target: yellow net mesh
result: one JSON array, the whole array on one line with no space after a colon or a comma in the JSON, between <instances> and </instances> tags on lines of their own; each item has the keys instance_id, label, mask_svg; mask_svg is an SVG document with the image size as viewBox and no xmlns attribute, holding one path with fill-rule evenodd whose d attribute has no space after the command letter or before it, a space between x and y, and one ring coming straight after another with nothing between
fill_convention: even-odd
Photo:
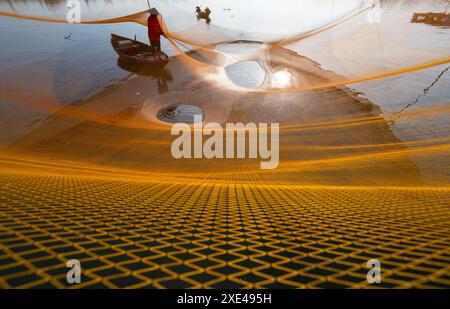
<instances>
[{"instance_id":1,"label":"yellow net mesh","mask_svg":"<svg viewBox=\"0 0 450 309\"><path fill-rule=\"evenodd\" d=\"M381 261L383 274L381 287L450 287L449 217L450 191L446 189L347 188L343 187L273 187L260 185L190 184L98 179L86 177L8 172L2 172L0 178L0 224L0 287L67 287L65 261L76 258L80 260L83 269L81 287L138 288L146 287L169 288L284 288L368 287L366 261L376 257Z\"/></svg>"}]
</instances>

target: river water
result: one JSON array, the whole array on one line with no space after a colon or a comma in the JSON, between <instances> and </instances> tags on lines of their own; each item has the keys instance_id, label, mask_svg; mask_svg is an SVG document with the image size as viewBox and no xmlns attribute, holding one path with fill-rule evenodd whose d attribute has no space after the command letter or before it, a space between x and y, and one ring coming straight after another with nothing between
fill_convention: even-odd
<instances>
[{"instance_id":1,"label":"river water","mask_svg":"<svg viewBox=\"0 0 450 309\"><path fill-rule=\"evenodd\" d=\"M162 48L171 58L165 69L134 66L119 60L110 43L112 32L147 43L145 22L148 15L146 0L81 1L81 24L67 24L67 1L10 1L0 2L0 144L3 171L14 169L34 173L52 173L67 171L78 174L160 179L169 182L181 180L295 185L370 186L448 186L450 167L450 104L450 31L448 22L449 2L441 0L343 1L283 1L281 5L270 1L206 1L159 0L151 2L162 14L168 39L163 38ZM175 104L192 104L203 111L207 122L280 123L280 167L270 171L259 171L259 160L175 160L170 154L170 124L157 117L158 112ZM211 8L211 22L196 18L195 6ZM424 18L432 12L445 17L437 22Z\"/></svg>"}]
</instances>

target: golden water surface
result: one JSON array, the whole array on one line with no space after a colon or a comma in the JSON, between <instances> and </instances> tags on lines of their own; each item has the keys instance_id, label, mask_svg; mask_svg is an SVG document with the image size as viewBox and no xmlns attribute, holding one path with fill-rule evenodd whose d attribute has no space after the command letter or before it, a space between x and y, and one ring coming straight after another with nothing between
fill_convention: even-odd
<instances>
[{"instance_id":1,"label":"golden water surface","mask_svg":"<svg viewBox=\"0 0 450 309\"><path fill-rule=\"evenodd\" d=\"M82 1L81 25L65 23L66 1L3 1L0 5L0 235L0 287L65 287L65 260L79 258L84 270L82 287L366 287L366 261L376 257L383 263L383 287L449 287L450 159L450 38L448 1L289 1L273 9L270 1L151 1L161 12L168 39L163 39L162 48L171 58L164 70L121 63L109 43L111 32L146 42L146 1L98 1ZM155 117L161 108L180 103L198 105L205 113L205 122L280 123L280 164L276 170L260 170L260 159L174 159L171 154L171 126ZM211 23L195 18L195 5L212 8ZM290 79L280 84L276 75L286 71ZM258 87L242 87L262 77L264 82ZM246 66L250 61L261 67L261 73ZM433 13L440 14L440 21L424 18ZM235 65L233 77L226 72Z\"/></svg>"}]
</instances>

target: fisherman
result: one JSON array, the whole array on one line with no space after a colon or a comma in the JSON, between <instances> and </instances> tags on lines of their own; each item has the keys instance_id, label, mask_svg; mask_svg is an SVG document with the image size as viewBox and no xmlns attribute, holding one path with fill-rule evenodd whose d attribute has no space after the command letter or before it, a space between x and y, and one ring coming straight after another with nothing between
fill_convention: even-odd
<instances>
[{"instance_id":1,"label":"fisherman","mask_svg":"<svg viewBox=\"0 0 450 309\"><path fill-rule=\"evenodd\" d=\"M162 29L161 24L159 19L160 15L157 9L152 7L149 11L150 15L147 21L148 27L148 35L151 47L151 51L155 57L159 57L159 56L161 52L161 44L160 37L162 34L165 38L166 36Z\"/></svg>"},{"instance_id":2,"label":"fisherman","mask_svg":"<svg viewBox=\"0 0 450 309\"><path fill-rule=\"evenodd\" d=\"M197 20L203 19L207 20L206 21L208 25L211 21L210 17L211 11L208 6L203 12L199 6L196 6L196 14Z\"/></svg>"},{"instance_id":3,"label":"fisherman","mask_svg":"<svg viewBox=\"0 0 450 309\"><path fill-rule=\"evenodd\" d=\"M208 6L207 8L206 6L206 9L204 11L206 23L209 25L211 21L210 17L211 11Z\"/></svg>"},{"instance_id":4,"label":"fisherman","mask_svg":"<svg viewBox=\"0 0 450 309\"><path fill-rule=\"evenodd\" d=\"M211 9L210 11L209 7L205 7L207 8L204 10L204 12L206 19L208 19L211 13Z\"/></svg>"}]
</instances>

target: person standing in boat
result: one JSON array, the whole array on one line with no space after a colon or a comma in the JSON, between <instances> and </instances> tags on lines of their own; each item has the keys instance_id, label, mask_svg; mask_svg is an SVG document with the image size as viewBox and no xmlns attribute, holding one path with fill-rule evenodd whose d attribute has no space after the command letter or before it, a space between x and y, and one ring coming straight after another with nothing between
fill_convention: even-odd
<instances>
[{"instance_id":1,"label":"person standing in boat","mask_svg":"<svg viewBox=\"0 0 450 309\"><path fill-rule=\"evenodd\" d=\"M152 7L149 11L150 15L147 21L148 29L148 35L151 47L151 52L158 58L161 52L161 44L160 37L161 35L165 36L165 35L162 29L160 19L160 15L157 9Z\"/></svg>"}]
</instances>

